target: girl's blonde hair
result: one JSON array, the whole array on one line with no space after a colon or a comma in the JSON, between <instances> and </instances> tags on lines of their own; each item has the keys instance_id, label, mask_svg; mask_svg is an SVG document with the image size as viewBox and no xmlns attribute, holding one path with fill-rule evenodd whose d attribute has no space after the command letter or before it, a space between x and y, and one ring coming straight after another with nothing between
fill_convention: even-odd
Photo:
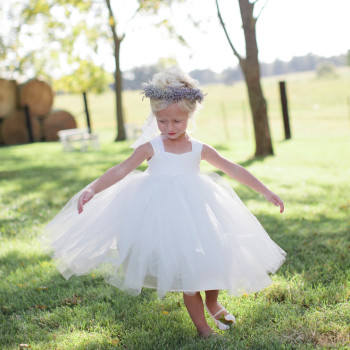
<instances>
[{"instance_id":1,"label":"girl's blonde hair","mask_svg":"<svg viewBox=\"0 0 350 350\"><path fill-rule=\"evenodd\" d=\"M180 68L174 67L163 72L155 74L152 79L152 84L158 87L163 89L172 88L189 88L198 89L199 84L197 80L193 79L190 75L184 72ZM198 110L202 103L196 99L182 98L178 103L192 116L196 110ZM153 113L161 110L165 108L170 104L168 100L150 98L150 105Z\"/></svg>"}]
</instances>

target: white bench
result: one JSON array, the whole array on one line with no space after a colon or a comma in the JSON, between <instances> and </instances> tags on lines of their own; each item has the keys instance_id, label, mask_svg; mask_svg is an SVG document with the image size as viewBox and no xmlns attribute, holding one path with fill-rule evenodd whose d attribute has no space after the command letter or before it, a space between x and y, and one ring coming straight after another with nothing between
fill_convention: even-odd
<instances>
[{"instance_id":1,"label":"white bench","mask_svg":"<svg viewBox=\"0 0 350 350\"><path fill-rule=\"evenodd\" d=\"M125 125L126 135L127 139L130 140L135 140L140 136L142 135L142 127L140 127L134 124L130 123L126 123Z\"/></svg>"},{"instance_id":2,"label":"white bench","mask_svg":"<svg viewBox=\"0 0 350 350\"><path fill-rule=\"evenodd\" d=\"M90 144L94 150L99 150L99 142L98 135L93 133L90 134L87 128L81 129L76 128L74 129L69 129L58 131L58 135L61 142L63 146L63 150L69 152L75 150L74 144L79 142L80 146L80 151L85 152Z\"/></svg>"}]
</instances>

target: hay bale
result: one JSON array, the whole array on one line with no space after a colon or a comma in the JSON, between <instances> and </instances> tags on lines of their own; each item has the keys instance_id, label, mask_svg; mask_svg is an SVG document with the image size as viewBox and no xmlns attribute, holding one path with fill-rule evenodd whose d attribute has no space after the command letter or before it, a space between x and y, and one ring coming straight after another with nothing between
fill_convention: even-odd
<instances>
[{"instance_id":1,"label":"hay bale","mask_svg":"<svg viewBox=\"0 0 350 350\"><path fill-rule=\"evenodd\" d=\"M8 118L4 119L1 129L2 138L4 145L10 145L27 143L30 141L28 132L26 124L26 119L24 111L14 111ZM31 123L34 141L41 141L41 128L37 118L32 116L31 119Z\"/></svg>"},{"instance_id":2,"label":"hay bale","mask_svg":"<svg viewBox=\"0 0 350 350\"><path fill-rule=\"evenodd\" d=\"M21 85L20 84L19 95L20 106L23 107L28 104L31 115L42 116L48 114L52 107L53 103L53 98L54 94L50 86L46 83L37 79L32 79Z\"/></svg>"},{"instance_id":3,"label":"hay bale","mask_svg":"<svg viewBox=\"0 0 350 350\"><path fill-rule=\"evenodd\" d=\"M5 117L10 115L13 111L17 109L18 105L18 91L17 82L14 80L8 80L0 78L0 118L5 118Z\"/></svg>"},{"instance_id":4,"label":"hay bale","mask_svg":"<svg viewBox=\"0 0 350 350\"><path fill-rule=\"evenodd\" d=\"M51 111L47 117L43 121L43 129L44 139L47 141L54 141L58 140L58 134L57 136L58 131L63 130L77 128L76 122L73 116L69 112L62 110L58 110L54 111Z\"/></svg>"}]
</instances>

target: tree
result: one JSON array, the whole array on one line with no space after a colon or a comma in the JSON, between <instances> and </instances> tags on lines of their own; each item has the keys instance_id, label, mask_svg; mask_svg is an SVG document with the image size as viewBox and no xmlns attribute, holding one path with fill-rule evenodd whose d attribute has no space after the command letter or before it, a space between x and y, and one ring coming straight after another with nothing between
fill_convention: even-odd
<instances>
[{"instance_id":1,"label":"tree","mask_svg":"<svg viewBox=\"0 0 350 350\"><path fill-rule=\"evenodd\" d=\"M323 61L316 66L316 72L317 78L321 79L324 78L335 78L338 76L337 73L335 65L332 62L328 61Z\"/></svg>"},{"instance_id":2,"label":"tree","mask_svg":"<svg viewBox=\"0 0 350 350\"><path fill-rule=\"evenodd\" d=\"M34 41L33 37L35 30L33 30L33 18L39 11L44 12L48 11L48 7L43 3L35 5L30 12L26 9L32 6L31 1L27 4L18 1L14 1L10 4L3 2L0 7L0 20L2 24L0 28L0 76L10 79L17 79L26 74L31 75L34 70L37 75L43 75L43 60L36 56L35 53L38 47L38 42L42 43L42 38ZM47 50L41 51L41 58L43 55L47 56ZM30 45L25 44L30 43Z\"/></svg>"},{"instance_id":3,"label":"tree","mask_svg":"<svg viewBox=\"0 0 350 350\"><path fill-rule=\"evenodd\" d=\"M73 93L80 94L88 91L99 94L104 92L108 89L109 85L113 80L112 74L106 72L102 67L95 65L92 61L82 60L79 64L78 68L73 71L72 74L63 75L58 79L54 79L53 86L55 91L60 91Z\"/></svg>"},{"instance_id":4,"label":"tree","mask_svg":"<svg viewBox=\"0 0 350 350\"><path fill-rule=\"evenodd\" d=\"M122 35L118 35L116 28L117 21L114 15L110 0L105 0L106 5L108 9L109 17L109 23L112 33L114 50L115 68L115 89L116 95L117 117L117 125L118 133L116 139L116 141L126 140L126 134L124 125L123 108L122 96L123 84L123 80L122 73L120 67L120 56L121 44L125 37L125 31ZM170 4L172 0L138 0L138 7L133 16L132 17L136 16L140 12L151 12L156 14L162 5ZM184 41L182 37L177 35L176 34L173 27L167 20L164 20L159 24L164 26L168 29L169 33L176 37L180 42Z\"/></svg>"},{"instance_id":5,"label":"tree","mask_svg":"<svg viewBox=\"0 0 350 350\"><path fill-rule=\"evenodd\" d=\"M28 0L22 1L18 0L8 7L9 19L7 24L12 26L11 35L3 35L0 30L0 58L5 72L10 67L19 74L41 75L50 80L53 71L60 71L62 77L57 84L72 87L71 92L75 92L80 87L73 80L93 79L83 86L90 87L94 84L100 85L106 78L102 68L98 69L93 62L98 56L99 47L108 45L112 42L115 65L115 81L117 132L116 141L125 140L126 136L124 125L122 94L122 73L120 67L120 54L121 44L126 34L117 32L117 19L113 11L113 2L109 0L100 1L88 0L62 0L58 1L52 0ZM137 8L130 19L134 18L138 13L147 12L156 14L161 7L170 4L172 0L134 0ZM169 21L163 19L159 25L165 26L171 35L176 36L174 29ZM28 49L24 44L32 41L34 36L38 39L39 34L41 39L34 41L43 45ZM84 42L84 54L78 51L76 42ZM63 66L70 66L71 70L68 75L59 69ZM83 67L91 69L90 75L85 73ZM11 18L18 18L17 24L13 24ZM177 36L178 40L183 41L183 37Z\"/></svg>"},{"instance_id":6,"label":"tree","mask_svg":"<svg viewBox=\"0 0 350 350\"><path fill-rule=\"evenodd\" d=\"M238 0L242 20L245 42L246 53L245 58L240 55L234 46L226 29L220 10L218 0L216 0L216 5L220 22L224 30L227 39L235 56L237 57L245 78L253 120L256 146L255 156L261 156L272 155L273 151L268 120L266 103L260 82L260 70L258 56L258 50L256 36L256 23L260 14L256 17L253 16L254 8L255 4L260 0L251 1L247 0Z\"/></svg>"},{"instance_id":7,"label":"tree","mask_svg":"<svg viewBox=\"0 0 350 350\"><path fill-rule=\"evenodd\" d=\"M117 134L116 141L125 140L126 138L126 133L124 123L122 95L123 86L122 85L122 73L120 67L120 49L122 41L125 37L125 33L120 36L118 36L116 29L116 22L111 5L110 0L105 0L108 9L109 15L109 23L112 33L114 48L115 72L115 84L116 102L117 124L117 128L118 132Z\"/></svg>"}]
</instances>

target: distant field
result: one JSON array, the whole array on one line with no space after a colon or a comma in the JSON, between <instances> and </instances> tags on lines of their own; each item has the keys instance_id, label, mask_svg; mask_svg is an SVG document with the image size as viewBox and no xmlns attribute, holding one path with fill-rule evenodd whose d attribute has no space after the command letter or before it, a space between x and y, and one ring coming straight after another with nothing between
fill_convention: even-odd
<instances>
[{"instance_id":1,"label":"distant field","mask_svg":"<svg viewBox=\"0 0 350 350\"><path fill-rule=\"evenodd\" d=\"M286 81L292 132L294 138L306 138L323 135L328 136L350 133L350 102L350 68L338 69L338 78L328 79L317 79L315 72L310 72L270 77L262 79L263 90L267 101L272 135L274 141L281 141L284 136L279 95L278 81L282 80ZM197 129L194 136L203 140L211 140L216 137L218 141L226 141L234 144L235 140L246 140L249 144L253 139L253 134L251 118L245 83L239 82L231 86L220 85L202 86L203 90L208 93L203 107L197 117ZM115 95L110 91L101 95L95 95L91 94L88 96L94 130L101 134L102 140L109 141L115 137ZM139 91L125 91L123 97L126 123L141 126L149 112L148 101L142 99ZM85 126L85 117L82 96L62 95L55 97L55 107L67 109L75 115L80 126Z\"/></svg>"}]
</instances>

